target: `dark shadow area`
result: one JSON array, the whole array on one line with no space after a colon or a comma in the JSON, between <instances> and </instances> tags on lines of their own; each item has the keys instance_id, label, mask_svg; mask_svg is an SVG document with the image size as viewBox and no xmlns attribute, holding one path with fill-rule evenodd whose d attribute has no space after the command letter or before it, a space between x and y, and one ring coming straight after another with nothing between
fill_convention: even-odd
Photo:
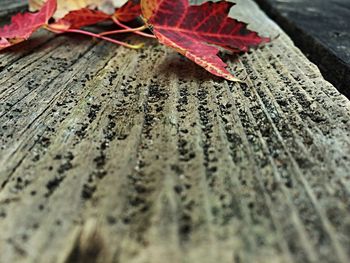
<instances>
[{"instance_id":1,"label":"dark shadow area","mask_svg":"<svg viewBox=\"0 0 350 263\"><path fill-rule=\"evenodd\" d=\"M312 62L318 66L324 78L333 84L341 93L350 99L350 65L349 61L350 45L350 38L346 29L350 23L347 8L342 8L337 11L336 5L331 1L317 1L310 3L299 2L297 3L288 2L280 4L274 0L255 0L264 11L291 37L294 42Z\"/></svg>"},{"instance_id":2,"label":"dark shadow area","mask_svg":"<svg viewBox=\"0 0 350 263\"><path fill-rule=\"evenodd\" d=\"M180 80L185 81L198 80L203 81L207 81L212 80L219 83L225 81L225 79L219 77L214 75L207 71L202 67L198 65L194 62L182 55L173 50L168 48L173 51L165 55L167 56L164 60L159 67L159 74L165 75L169 75L169 72L176 75ZM230 54L226 52L221 52L217 55L226 63L237 63L237 58L238 60L239 55L235 54ZM232 67L227 67L227 70L236 76L234 71Z\"/></svg>"}]
</instances>

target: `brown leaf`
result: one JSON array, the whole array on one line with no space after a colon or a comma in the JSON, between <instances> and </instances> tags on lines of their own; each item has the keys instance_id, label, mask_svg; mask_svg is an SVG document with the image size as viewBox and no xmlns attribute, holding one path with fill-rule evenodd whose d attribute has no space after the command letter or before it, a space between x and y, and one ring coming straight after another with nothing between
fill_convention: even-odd
<instances>
[{"instance_id":1,"label":"brown leaf","mask_svg":"<svg viewBox=\"0 0 350 263\"><path fill-rule=\"evenodd\" d=\"M57 10L53 17L57 20L63 17L71 11L79 10L86 7L93 8L97 8L102 11L106 13L112 14L115 8L118 8L124 5L128 0L57 0ZM29 11L37 11L42 7L46 0L29 0Z\"/></svg>"}]
</instances>

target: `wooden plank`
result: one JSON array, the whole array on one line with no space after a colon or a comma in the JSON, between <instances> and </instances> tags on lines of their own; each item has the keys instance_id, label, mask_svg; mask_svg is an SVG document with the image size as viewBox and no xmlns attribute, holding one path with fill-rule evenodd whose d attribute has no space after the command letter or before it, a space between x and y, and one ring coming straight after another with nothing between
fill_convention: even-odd
<instances>
[{"instance_id":1,"label":"wooden plank","mask_svg":"<svg viewBox=\"0 0 350 263\"><path fill-rule=\"evenodd\" d=\"M21 0L1 0L0 3L0 19L2 19L5 17L7 17L16 13L26 10L27 5L27 1ZM4 21L0 20L0 25L2 25Z\"/></svg>"},{"instance_id":2,"label":"wooden plank","mask_svg":"<svg viewBox=\"0 0 350 263\"><path fill-rule=\"evenodd\" d=\"M256 0L257 3L289 34L298 47L302 49L314 63L318 65L323 75L336 86L338 90L350 98L350 91L349 87L350 77L350 14L350 2L347 0L331 0L327 1L319 0L310 1L278 0Z\"/></svg>"},{"instance_id":3,"label":"wooden plank","mask_svg":"<svg viewBox=\"0 0 350 263\"><path fill-rule=\"evenodd\" d=\"M214 77L168 48L149 40L144 50L136 51L89 39L70 36L55 37L40 31L35 38L46 36L45 41L24 43L0 55L2 68L0 74L0 140L0 262L46 263L111 262L349 262L350 252L350 135L350 102L322 77L318 69L293 44L287 35L250 0L241 0L233 13L259 32L279 38L262 48L234 58L225 56L231 68L246 84L229 83ZM134 43L142 40L134 37L128 40Z\"/></svg>"}]
</instances>

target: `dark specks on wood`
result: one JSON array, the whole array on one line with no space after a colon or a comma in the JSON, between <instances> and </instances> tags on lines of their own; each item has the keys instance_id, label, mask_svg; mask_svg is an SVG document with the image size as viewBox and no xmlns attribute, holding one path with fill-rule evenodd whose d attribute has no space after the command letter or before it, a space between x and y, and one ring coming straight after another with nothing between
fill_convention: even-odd
<instances>
[{"instance_id":1,"label":"dark specks on wood","mask_svg":"<svg viewBox=\"0 0 350 263\"><path fill-rule=\"evenodd\" d=\"M162 262L348 262L350 253L349 211L350 131L350 102L331 85L323 79L319 71L293 44L289 38L249 0L239 1L237 15L254 29L267 35L281 35L274 43L227 61L238 77L246 80L246 84L230 83L207 75L205 71L166 48L149 41L144 49L139 52L88 39L62 35L56 38L43 32L38 32L41 40L23 43L12 52L0 54L0 99L6 103L0 104L0 262L59 263Z\"/></svg>"}]
</instances>

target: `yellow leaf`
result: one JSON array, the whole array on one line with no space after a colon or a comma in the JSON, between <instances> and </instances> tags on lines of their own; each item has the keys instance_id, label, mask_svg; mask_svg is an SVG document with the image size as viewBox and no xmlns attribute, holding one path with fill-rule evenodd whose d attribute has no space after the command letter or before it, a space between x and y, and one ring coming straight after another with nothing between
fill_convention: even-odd
<instances>
[{"instance_id":1,"label":"yellow leaf","mask_svg":"<svg viewBox=\"0 0 350 263\"><path fill-rule=\"evenodd\" d=\"M102 11L113 14L114 8L118 8L125 4L128 0L57 0L57 10L53 17L57 20L58 19L63 17L71 11L76 10L83 8L89 7L93 9L97 8ZM29 11L37 11L43 6L46 1L44 0L29 0Z\"/></svg>"}]
</instances>

